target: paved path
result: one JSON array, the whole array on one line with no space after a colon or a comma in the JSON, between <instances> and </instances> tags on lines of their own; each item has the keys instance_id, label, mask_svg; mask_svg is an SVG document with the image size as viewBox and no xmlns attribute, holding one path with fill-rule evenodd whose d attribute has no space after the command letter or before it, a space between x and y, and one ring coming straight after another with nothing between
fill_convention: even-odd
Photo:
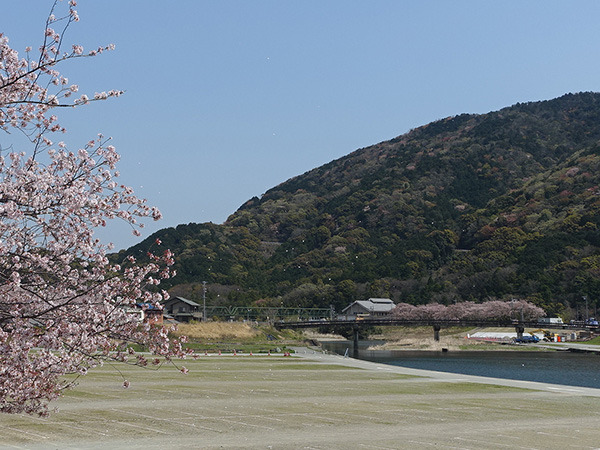
<instances>
[{"instance_id":1,"label":"paved path","mask_svg":"<svg viewBox=\"0 0 600 450\"><path fill-rule=\"evenodd\" d=\"M575 395L582 395L594 397L600 397L600 389L544 383L520 380L515 380L469 375L409 368L382 364L346 357L335 354L324 353L311 348L294 347L295 355L300 357L331 364L337 364L362 369L425 377L433 381L481 383L538 390L555 393L563 393Z\"/></svg>"}]
</instances>

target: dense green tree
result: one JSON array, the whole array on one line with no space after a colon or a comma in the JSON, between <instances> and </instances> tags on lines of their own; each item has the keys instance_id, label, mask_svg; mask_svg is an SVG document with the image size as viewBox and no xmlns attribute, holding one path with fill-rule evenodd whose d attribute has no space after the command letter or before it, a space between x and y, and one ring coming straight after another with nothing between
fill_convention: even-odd
<instances>
[{"instance_id":1,"label":"dense green tree","mask_svg":"<svg viewBox=\"0 0 600 450\"><path fill-rule=\"evenodd\" d=\"M474 301L515 296L534 299L550 311L564 313L579 308L584 294L590 302L600 299L600 275L597 263L600 253L600 93L569 94L551 101L524 103L483 115L464 114L431 123L391 140L362 149L278 185L261 196L250 199L222 225L190 224L162 230L138 245L113 257L121 260L130 253L143 260L147 248L157 237L176 253L177 277L168 281L177 286L203 281L237 288L227 300L239 304L264 299L279 299L288 305L333 306L337 309L362 296L387 296L412 303Z\"/></svg>"}]
</instances>

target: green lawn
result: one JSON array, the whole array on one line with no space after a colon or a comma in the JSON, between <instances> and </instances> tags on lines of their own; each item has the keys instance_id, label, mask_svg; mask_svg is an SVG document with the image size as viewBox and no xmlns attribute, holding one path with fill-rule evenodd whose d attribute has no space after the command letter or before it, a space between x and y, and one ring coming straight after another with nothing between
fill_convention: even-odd
<instances>
[{"instance_id":1,"label":"green lawn","mask_svg":"<svg viewBox=\"0 0 600 450\"><path fill-rule=\"evenodd\" d=\"M598 443L597 423L600 418L600 399L465 382L446 382L376 370L359 369L292 357L270 356L211 356L183 362L190 371L186 376L173 367L164 367L158 371L122 365L97 369L79 380L79 385L57 402L60 411L45 419L21 415L3 416L0 431L0 448L316 448L320 449L373 448L502 448L524 446L528 448L590 448ZM132 383L129 389L122 388L123 377Z\"/></svg>"}]
</instances>

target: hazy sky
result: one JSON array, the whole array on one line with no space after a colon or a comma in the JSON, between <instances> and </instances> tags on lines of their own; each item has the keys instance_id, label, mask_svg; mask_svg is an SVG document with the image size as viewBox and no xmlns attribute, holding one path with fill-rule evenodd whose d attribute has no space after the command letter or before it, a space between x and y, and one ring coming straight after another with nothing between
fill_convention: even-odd
<instances>
[{"instance_id":1,"label":"hazy sky","mask_svg":"<svg viewBox=\"0 0 600 450\"><path fill-rule=\"evenodd\" d=\"M197 0L80 0L77 9L82 19L70 29L66 40L91 49L103 44L116 43L116 51L62 67L62 72L81 87L81 93L123 88L127 95L67 112L62 121L70 130L64 140L75 149L100 132L110 136L122 157L121 180L163 211L164 220L149 224L143 237L160 228L191 222L222 222L247 200L284 181L360 148L401 135L410 129L441 118L462 113L484 113L520 102L550 99L569 92L600 91L600 1L371 0L259 1ZM48 0L3 1L0 28L17 50L41 44L44 22L52 2ZM99 234L122 249L139 241L126 227L113 226Z\"/></svg>"}]
</instances>

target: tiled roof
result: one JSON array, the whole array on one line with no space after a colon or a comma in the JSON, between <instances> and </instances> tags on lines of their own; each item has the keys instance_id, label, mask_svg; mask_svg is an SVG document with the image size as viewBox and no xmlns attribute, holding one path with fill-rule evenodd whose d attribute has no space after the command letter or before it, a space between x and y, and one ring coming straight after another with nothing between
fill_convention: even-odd
<instances>
[{"instance_id":1,"label":"tiled roof","mask_svg":"<svg viewBox=\"0 0 600 450\"><path fill-rule=\"evenodd\" d=\"M176 300L180 301L187 304L191 306L197 307L201 306L199 304L195 302L182 297L175 297L171 298L163 303L170 303Z\"/></svg>"},{"instance_id":2,"label":"tiled roof","mask_svg":"<svg viewBox=\"0 0 600 450\"><path fill-rule=\"evenodd\" d=\"M391 311L395 305L392 300L388 299L376 298L371 298L367 300L360 300L356 301L347 307L342 310L342 314L343 313L351 309L353 305L358 305L362 308L367 312L379 313Z\"/></svg>"}]
</instances>

